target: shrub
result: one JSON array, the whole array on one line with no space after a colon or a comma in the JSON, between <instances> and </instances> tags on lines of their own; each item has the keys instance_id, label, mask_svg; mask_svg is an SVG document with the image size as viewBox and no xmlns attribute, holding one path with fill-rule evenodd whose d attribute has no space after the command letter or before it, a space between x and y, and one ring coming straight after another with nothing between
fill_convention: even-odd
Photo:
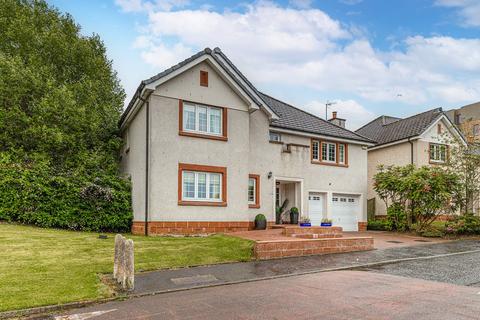
<instances>
[{"instance_id":1,"label":"shrub","mask_svg":"<svg viewBox=\"0 0 480 320\"><path fill-rule=\"evenodd\" d=\"M471 213L468 213L460 216L455 216L452 220L445 223L445 234L468 235L480 235L480 217L475 215Z\"/></svg>"},{"instance_id":2,"label":"shrub","mask_svg":"<svg viewBox=\"0 0 480 320\"><path fill-rule=\"evenodd\" d=\"M386 224L388 229L390 230L405 231L408 229L407 218L404 208L402 205L395 203L393 204L387 208L387 219Z\"/></svg>"},{"instance_id":3,"label":"shrub","mask_svg":"<svg viewBox=\"0 0 480 320\"><path fill-rule=\"evenodd\" d=\"M124 232L130 230L132 219L132 212L130 202L130 182L118 177L99 170L93 175L72 171L59 173L55 171L48 160L41 159L30 159L26 161L14 160L0 152L0 220L12 221L44 227L59 228L75 230L96 231Z\"/></svg>"},{"instance_id":4,"label":"shrub","mask_svg":"<svg viewBox=\"0 0 480 320\"><path fill-rule=\"evenodd\" d=\"M367 228L367 230L384 231L389 231L391 230L386 220L370 220L372 221L368 221Z\"/></svg>"},{"instance_id":5,"label":"shrub","mask_svg":"<svg viewBox=\"0 0 480 320\"><path fill-rule=\"evenodd\" d=\"M257 214L255 218L255 221L266 221L266 219L265 215L261 214Z\"/></svg>"}]
</instances>

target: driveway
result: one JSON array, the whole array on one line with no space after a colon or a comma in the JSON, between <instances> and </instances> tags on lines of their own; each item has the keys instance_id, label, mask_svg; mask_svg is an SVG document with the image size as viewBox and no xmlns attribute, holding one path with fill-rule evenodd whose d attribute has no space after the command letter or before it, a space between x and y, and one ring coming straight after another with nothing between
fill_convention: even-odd
<instances>
[{"instance_id":1,"label":"driveway","mask_svg":"<svg viewBox=\"0 0 480 320\"><path fill-rule=\"evenodd\" d=\"M400 233L384 231L366 231L362 232L345 232L343 233L346 238L350 236L355 237L364 237L366 236L374 238L374 249L384 249L415 246L425 244L430 244L445 243L451 240L447 240L439 238L430 238Z\"/></svg>"},{"instance_id":2,"label":"driveway","mask_svg":"<svg viewBox=\"0 0 480 320\"><path fill-rule=\"evenodd\" d=\"M480 312L480 297L478 288L474 288L376 273L357 271L339 271L313 274L209 288L198 289L132 299L121 302L113 302L69 312L67 316L60 316L55 319L93 319L97 320L118 319L399 319L477 319Z\"/></svg>"}]
</instances>

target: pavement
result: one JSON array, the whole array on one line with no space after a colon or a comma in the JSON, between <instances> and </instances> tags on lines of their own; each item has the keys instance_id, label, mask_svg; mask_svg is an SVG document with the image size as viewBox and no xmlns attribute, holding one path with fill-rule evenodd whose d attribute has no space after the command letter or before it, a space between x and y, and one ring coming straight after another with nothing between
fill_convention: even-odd
<instances>
[{"instance_id":1,"label":"pavement","mask_svg":"<svg viewBox=\"0 0 480 320\"><path fill-rule=\"evenodd\" d=\"M478 319L480 314L480 297L478 288L474 288L376 273L357 271L338 271L296 276L284 278L184 291L132 299L121 302L113 302L72 311L65 315L61 315L54 319L71 320L88 319L103 320L118 319L248 319L393 319L397 320L424 319Z\"/></svg>"},{"instance_id":2,"label":"pavement","mask_svg":"<svg viewBox=\"0 0 480 320\"><path fill-rule=\"evenodd\" d=\"M337 254L320 255L279 259L215 265L140 273L135 275L135 289L134 294L142 294L207 286L285 276L343 268L350 268L395 260L410 259L448 254L461 252L480 251L480 241L469 240L418 245L360 252Z\"/></svg>"}]
</instances>

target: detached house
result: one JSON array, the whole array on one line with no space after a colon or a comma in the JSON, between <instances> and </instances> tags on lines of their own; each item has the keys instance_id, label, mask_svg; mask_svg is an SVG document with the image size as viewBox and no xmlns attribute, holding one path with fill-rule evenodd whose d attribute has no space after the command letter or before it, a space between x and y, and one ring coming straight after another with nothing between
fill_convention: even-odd
<instances>
[{"instance_id":1,"label":"detached house","mask_svg":"<svg viewBox=\"0 0 480 320\"><path fill-rule=\"evenodd\" d=\"M384 115L379 117L360 128L355 132L374 141L376 145L368 147L368 213L372 215L386 215L386 208L384 202L377 196L373 186L373 179L378 170L378 166L383 165L387 166L394 165L401 166L411 164L418 166L429 165L441 165L447 162L451 145L457 143L466 143L462 135L440 108L436 108L404 119Z\"/></svg>"},{"instance_id":2,"label":"detached house","mask_svg":"<svg viewBox=\"0 0 480 320\"><path fill-rule=\"evenodd\" d=\"M374 146L370 139L342 127L344 120L336 118L326 121L258 91L219 48L212 50L208 48L149 79L142 81L121 119L120 126L125 143L121 153L122 170L131 177L134 218L132 232L156 234L175 233L197 233L247 230L253 226L254 217L261 212L272 225L275 221L275 208L288 199L288 208L296 206L302 216L309 216L313 225L319 225L322 218L331 218L334 225L342 226L346 231L366 228L367 170L367 146Z\"/></svg>"}]
</instances>

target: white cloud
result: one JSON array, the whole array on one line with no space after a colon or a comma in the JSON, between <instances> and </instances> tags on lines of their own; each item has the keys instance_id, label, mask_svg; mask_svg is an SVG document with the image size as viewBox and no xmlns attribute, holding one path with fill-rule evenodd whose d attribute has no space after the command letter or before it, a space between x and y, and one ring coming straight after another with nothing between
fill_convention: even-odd
<instances>
[{"instance_id":1,"label":"white cloud","mask_svg":"<svg viewBox=\"0 0 480 320\"><path fill-rule=\"evenodd\" d=\"M389 51L381 51L374 49L369 41L353 30L349 29L320 10L311 8L301 10L290 7L281 7L270 2L257 2L246 6L242 12L215 12L208 9L166 11L159 8L148 10L148 21L134 46L142 50L142 58L148 63L162 70L175 64L197 51L207 47L219 46L254 84L261 86L289 85L305 87L321 92L336 92L345 96L360 97L363 101L382 102L400 102L415 105L432 105L432 101L438 102L461 103L480 99L480 87L478 77L480 70L480 39L458 39L450 37L412 37L402 40L400 45Z\"/></svg>"},{"instance_id":2,"label":"white cloud","mask_svg":"<svg viewBox=\"0 0 480 320\"><path fill-rule=\"evenodd\" d=\"M479 27L480 25L480 2L477 0L438 0L434 3L439 6L450 7L459 9L459 14L462 19L461 24L466 26L470 26Z\"/></svg>"},{"instance_id":3,"label":"white cloud","mask_svg":"<svg viewBox=\"0 0 480 320\"><path fill-rule=\"evenodd\" d=\"M332 114L332 111L337 111L337 117L342 118L346 120L346 126L348 129L355 130L366 123L372 120L375 116L375 114L367 109L359 103L357 101L349 99L350 100L336 100L334 105L330 106L328 110L328 118L331 118ZM304 110L313 114L320 117L325 118L325 102L317 101L316 100L307 103L304 107Z\"/></svg>"},{"instance_id":4,"label":"white cloud","mask_svg":"<svg viewBox=\"0 0 480 320\"><path fill-rule=\"evenodd\" d=\"M154 0L150 1L138 0L115 0L115 3L120 7L121 7L124 12L134 12L149 11L156 10L169 11L175 8L180 8L184 7L189 4L189 0Z\"/></svg>"}]
</instances>

